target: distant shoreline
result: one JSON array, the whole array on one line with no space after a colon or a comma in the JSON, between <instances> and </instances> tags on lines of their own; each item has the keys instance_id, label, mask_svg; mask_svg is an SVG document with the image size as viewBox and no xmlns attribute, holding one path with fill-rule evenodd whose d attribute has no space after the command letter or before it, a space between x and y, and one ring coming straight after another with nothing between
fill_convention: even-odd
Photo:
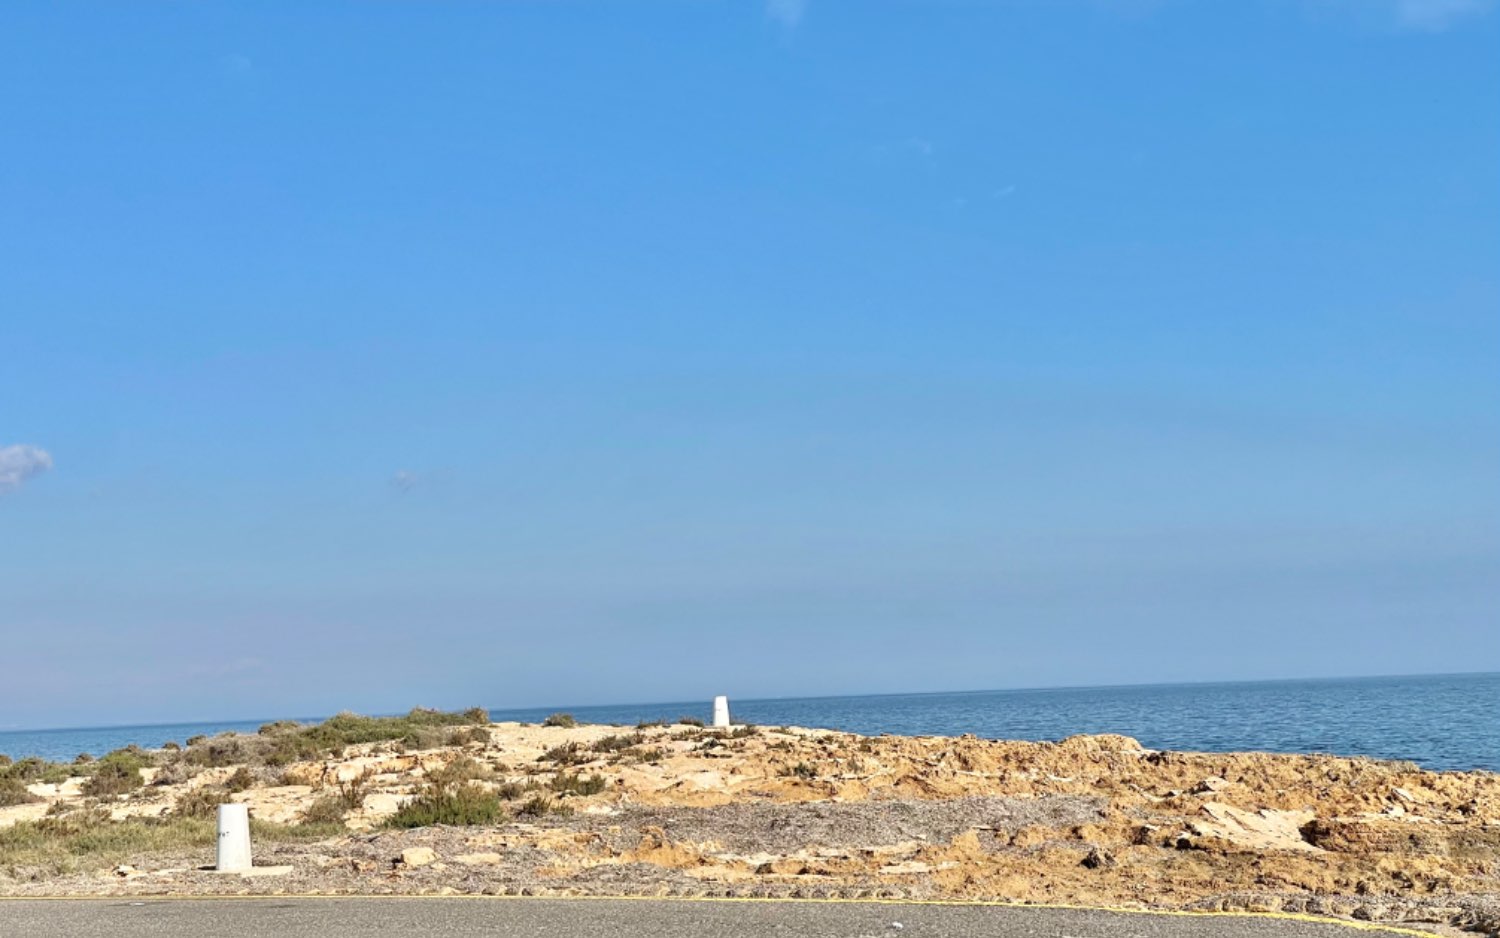
<instances>
[{"instance_id":1,"label":"distant shoreline","mask_svg":"<svg viewBox=\"0 0 1500 938\"><path fill-rule=\"evenodd\" d=\"M1130 736L1155 749L1214 752L1252 751L1331 754L1411 761L1434 770L1500 770L1500 673L1485 672L1463 675L1164 685L1130 685L1118 688L1043 689L933 694L731 700L737 718L765 726L798 725L872 735L972 735L990 739L1055 740L1078 734L1111 733ZM154 724L0 733L0 753L68 761L80 753L99 754L131 744L156 748L169 740L180 744L193 735L233 731L252 733L273 719ZM684 717L709 718L709 700L600 706L490 710L497 721L536 722L552 711L565 710L590 723L626 725Z\"/></svg>"},{"instance_id":2,"label":"distant shoreline","mask_svg":"<svg viewBox=\"0 0 1500 938\"><path fill-rule=\"evenodd\" d=\"M1033 686L943 691L903 691L870 693L736 698L741 705L848 700L866 700L1097 691L1122 692L1167 689L1204 689L1222 687L1257 687L1285 685L1372 683L1391 681L1453 679L1500 677L1500 670L1475 671L1222 680ZM0 737L12 734L44 734L131 729L145 729L265 723L287 720L314 722L326 720L332 713L312 716L266 716L215 719L36 727L0 726ZM702 707L703 701L634 701L591 704L562 704L490 707L492 713L583 711L599 709ZM371 714L379 716L399 716L399 710Z\"/></svg>"}]
</instances>

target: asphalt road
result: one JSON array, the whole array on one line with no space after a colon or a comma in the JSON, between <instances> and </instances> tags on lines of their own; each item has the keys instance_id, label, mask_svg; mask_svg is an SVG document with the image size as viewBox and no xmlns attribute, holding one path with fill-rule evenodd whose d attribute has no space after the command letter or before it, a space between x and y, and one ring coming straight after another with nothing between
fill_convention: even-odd
<instances>
[{"instance_id":1,"label":"asphalt road","mask_svg":"<svg viewBox=\"0 0 1500 938\"><path fill-rule=\"evenodd\" d=\"M367 936L423 936L507 938L560 935L569 938L769 938L957 938L1347 938L1363 934L1337 924L1254 917L1186 917L1050 909L860 903L704 902L639 900L459 899L348 899L162 900L0 900L0 938L205 938L211 936L294 938L351 938ZM1362 932L1376 938L1396 932Z\"/></svg>"}]
</instances>

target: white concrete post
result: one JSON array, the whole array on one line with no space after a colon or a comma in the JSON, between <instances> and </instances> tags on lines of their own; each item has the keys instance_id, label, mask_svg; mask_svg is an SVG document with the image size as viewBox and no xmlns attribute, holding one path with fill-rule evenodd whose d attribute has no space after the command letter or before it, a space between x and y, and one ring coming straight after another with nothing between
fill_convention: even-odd
<instances>
[{"instance_id":1,"label":"white concrete post","mask_svg":"<svg viewBox=\"0 0 1500 938\"><path fill-rule=\"evenodd\" d=\"M219 805L217 811L218 835L216 865L217 871L226 872L249 870L252 864L247 805L229 803Z\"/></svg>"},{"instance_id":2,"label":"white concrete post","mask_svg":"<svg viewBox=\"0 0 1500 938\"><path fill-rule=\"evenodd\" d=\"M716 728L727 728L731 726L728 698L722 695L715 698L713 704L713 717L712 726Z\"/></svg>"}]
</instances>

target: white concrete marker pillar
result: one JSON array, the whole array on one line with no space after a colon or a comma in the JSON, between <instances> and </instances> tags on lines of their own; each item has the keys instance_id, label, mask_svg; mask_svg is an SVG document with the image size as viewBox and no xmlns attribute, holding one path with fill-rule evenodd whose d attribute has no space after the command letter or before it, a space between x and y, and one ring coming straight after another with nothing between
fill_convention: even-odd
<instances>
[{"instance_id":1,"label":"white concrete marker pillar","mask_svg":"<svg viewBox=\"0 0 1500 938\"><path fill-rule=\"evenodd\" d=\"M218 839L217 846L216 869L221 872L244 871L252 867L247 804L219 804L217 811Z\"/></svg>"},{"instance_id":2,"label":"white concrete marker pillar","mask_svg":"<svg viewBox=\"0 0 1500 938\"><path fill-rule=\"evenodd\" d=\"M728 698L722 695L715 697L713 704L713 714L712 727L717 728L727 728L731 726Z\"/></svg>"}]
</instances>

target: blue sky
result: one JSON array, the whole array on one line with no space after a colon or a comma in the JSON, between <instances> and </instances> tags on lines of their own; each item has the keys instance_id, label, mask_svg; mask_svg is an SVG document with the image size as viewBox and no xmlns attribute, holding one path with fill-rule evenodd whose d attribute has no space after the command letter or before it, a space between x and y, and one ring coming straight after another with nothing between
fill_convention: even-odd
<instances>
[{"instance_id":1,"label":"blue sky","mask_svg":"<svg viewBox=\"0 0 1500 938\"><path fill-rule=\"evenodd\" d=\"M473 705L513 705L1500 669L1500 11L1482 0L661 2L22 3L0 12L0 726L40 726Z\"/></svg>"}]
</instances>

